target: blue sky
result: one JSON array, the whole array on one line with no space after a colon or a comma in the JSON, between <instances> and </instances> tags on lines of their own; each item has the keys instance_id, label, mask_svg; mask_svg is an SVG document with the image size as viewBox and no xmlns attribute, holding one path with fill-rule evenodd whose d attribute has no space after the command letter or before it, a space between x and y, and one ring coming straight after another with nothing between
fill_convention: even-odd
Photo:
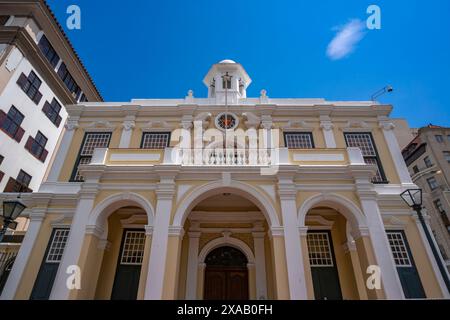
<instances>
[{"instance_id":1,"label":"blue sky","mask_svg":"<svg viewBox=\"0 0 450 320\"><path fill-rule=\"evenodd\" d=\"M379 98L381 102L394 104L393 117L406 117L413 128L431 123L450 127L450 0L409 1L360 0L334 1L283 1L206 0L184 1L167 0L161 1L130 0L126 2L99 0L47 0L50 6L63 26L106 101L128 101L134 98L182 98L192 88L196 97L204 97L208 93L201 81L211 65L223 59L232 59L243 64L253 81L247 92L250 97L258 96L261 89L266 89L269 97L325 98L329 100L369 100L372 93L388 84L394 86L394 92ZM332 59L327 54L328 46L338 32L337 27L348 24L352 19L359 19L364 25L368 15L365 10L371 3L381 7L381 30L363 30L363 36L350 54L340 59ZM81 30L67 30L65 22L68 16L66 9L71 3L81 7Z\"/></svg>"}]
</instances>

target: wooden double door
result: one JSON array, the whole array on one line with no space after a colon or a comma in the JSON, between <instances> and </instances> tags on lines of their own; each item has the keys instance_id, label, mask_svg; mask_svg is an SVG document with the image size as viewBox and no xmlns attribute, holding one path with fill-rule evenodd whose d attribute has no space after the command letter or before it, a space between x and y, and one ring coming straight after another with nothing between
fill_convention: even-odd
<instances>
[{"instance_id":1,"label":"wooden double door","mask_svg":"<svg viewBox=\"0 0 450 320\"><path fill-rule=\"evenodd\" d=\"M248 300L248 271L246 267L207 267L205 271L205 279L204 300Z\"/></svg>"},{"instance_id":2,"label":"wooden double door","mask_svg":"<svg viewBox=\"0 0 450 320\"><path fill-rule=\"evenodd\" d=\"M245 300L249 299L248 276L247 259L241 251L235 248L227 246L223 246L211 251L208 255L205 260L206 265L204 283L204 300Z\"/></svg>"}]
</instances>

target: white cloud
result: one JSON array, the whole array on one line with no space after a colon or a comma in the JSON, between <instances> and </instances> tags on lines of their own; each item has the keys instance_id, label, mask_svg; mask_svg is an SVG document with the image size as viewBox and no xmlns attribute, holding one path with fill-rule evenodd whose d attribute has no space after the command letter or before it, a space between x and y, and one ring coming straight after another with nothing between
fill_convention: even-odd
<instances>
[{"instance_id":1,"label":"white cloud","mask_svg":"<svg viewBox=\"0 0 450 320\"><path fill-rule=\"evenodd\" d=\"M329 44L327 50L327 55L330 59L334 60L338 60L343 58L347 56L354 51L357 44L364 38L365 34L364 30L366 25L359 19L354 19L349 22L343 26L333 28L337 30L337 32L335 36Z\"/></svg>"}]
</instances>

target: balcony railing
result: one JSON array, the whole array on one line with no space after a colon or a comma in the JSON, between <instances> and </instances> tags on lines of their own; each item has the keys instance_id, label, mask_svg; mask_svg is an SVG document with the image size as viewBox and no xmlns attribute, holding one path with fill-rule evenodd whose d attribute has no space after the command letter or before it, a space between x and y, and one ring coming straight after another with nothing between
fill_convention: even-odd
<instances>
[{"instance_id":1,"label":"balcony railing","mask_svg":"<svg viewBox=\"0 0 450 320\"><path fill-rule=\"evenodd\" d=\"M325 166L343 166L352 164L365 165L365 163L359 148L334 149L289 149L285 148L267 149L184 149L176 148L154 149L131 149L97 148L94 152L91 164L96 165L119 166L145 166L163 164L172 164L186 166L263 166L278 165Z\"/></svg>"}]
</instances>

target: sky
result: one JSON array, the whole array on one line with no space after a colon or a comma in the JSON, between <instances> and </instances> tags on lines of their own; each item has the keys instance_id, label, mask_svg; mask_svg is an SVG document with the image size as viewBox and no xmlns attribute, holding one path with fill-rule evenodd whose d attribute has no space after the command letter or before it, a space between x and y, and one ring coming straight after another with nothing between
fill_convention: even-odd
<instances>
[{"instance_id":1,"label":"sky","mask_svg":"<svg viewBox=\"0 0 450 320\"><path fill-rule=\"evenodd\" d=\"M392 85L394 91L380 97L378 101L395 106L391 117L406 118L411 127L420 127L430 123L450 127L450 0L409 1L403 0L366 0L267 1L230 0L226 1L206 0L185 1L171 0L130 0L126 1L86 0L47 0L101 93L105 101L129 101L136 98L183 98L191 88L196 97L206 97L207 89L201 82L212 64L224 59L231 59L242 64L252 79L252 83L246 92L249 97L259 97L261 89L266 89L270 98L324 98L328 100L370 100L372 94L387 85ZM81 30L68 30L66 22L68 5L78 5L81 11ZM366 12L370 4L380 7L381 29L368 29L366 22L371 15Z\"/></svg>"}]
</instances>

